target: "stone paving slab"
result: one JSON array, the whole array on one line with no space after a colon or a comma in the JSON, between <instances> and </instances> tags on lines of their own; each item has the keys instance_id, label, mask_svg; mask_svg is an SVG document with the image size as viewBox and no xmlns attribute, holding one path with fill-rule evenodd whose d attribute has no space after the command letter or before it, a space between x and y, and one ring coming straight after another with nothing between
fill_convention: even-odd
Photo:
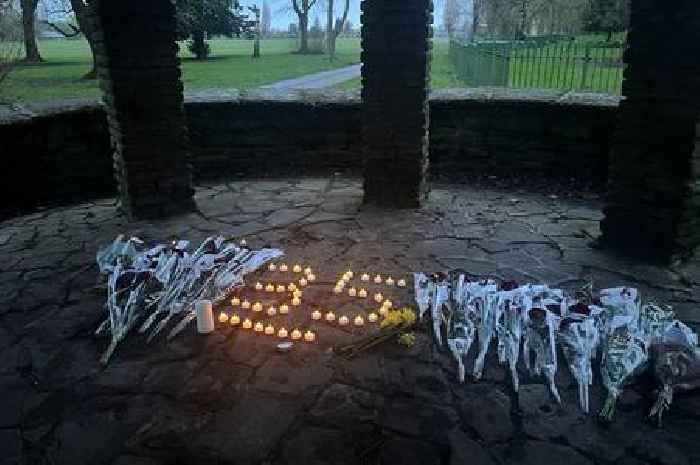
<instances>
[{"instance_id":1,"label":"stone paving slab","mask_svg":"<svg viewBox=\"0 0 700 465\"><path fill-rule=\"evenodd\" d=\"M654 266L590 247L601 217L599 201L452 185L435 185L430 202L418 211L388 211L362 207L360 180L337 178L257 180L199 187L196 196L199 212L175 218L131 223L116 213L113 199L47 210L0 223L0 429L0 463L117 464L229 463L234 464L341 464L345 463L426 464L687 464L700 463L700 393L678 397L661 430L643 422L650 401L645 384L630 386L621 400L616 422L606 429L578 411L575 385L563 367L557 379L566 408L554 407L540 381L522 374L520 393L512 393L507 376L491 352L482 382L460 385L452 358L433 344L427 330L418 332L416 345L408 350L392 343L349 361L332 355L331 345L354 340L360 331L319 325L319 343L297 347L289 354L276 353L271 340L225 327L204 338L187 331L168 344L161 338L149 345L142 336L132 335L117 350L109 366L99 366L98 359L107 342L92 335L103 316L104 292L94 260L96 250L120 233L134 234L151 243L179 236L197 242L214 233L246 238L252 246L274 245L285 249L288 262L310 263L321 281L305 292L305 308L289 317L289 325L311 326L308 304L352 311L353 300L330 297L329 286L346 267L404 277L409 271L459 267L505 279L544 281L573 290L592 278L597 288L619 285L638 286L644 295L673 305L687 322L700 330L700 275L696 261L672 269ZM597 378L590 399L594 410L600 407L603 391ZM411 291L395 289L389 293L397 302L409 303Z\"/></svg>"}]
</instances>

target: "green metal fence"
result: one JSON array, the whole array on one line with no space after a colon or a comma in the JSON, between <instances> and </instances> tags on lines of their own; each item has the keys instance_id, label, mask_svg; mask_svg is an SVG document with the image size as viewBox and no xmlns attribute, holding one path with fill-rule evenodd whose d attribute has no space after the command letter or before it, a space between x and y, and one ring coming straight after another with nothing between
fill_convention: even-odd
<instances>
[{"instance_id":1,"label":"green metal fence","mask_svg":"<svg viewBox=\"0 0 700 465\"><path fill-rule=\"evenodd\" d=\"M623 64L622 60L623 44L618 42L583 42L559 39L555 40L497 41L466 43L450 42L449 56L458 77L471 87L484 86L498 86L518 88L548 88L619 94L621 87Z\"/></svg>"}]
</instances>

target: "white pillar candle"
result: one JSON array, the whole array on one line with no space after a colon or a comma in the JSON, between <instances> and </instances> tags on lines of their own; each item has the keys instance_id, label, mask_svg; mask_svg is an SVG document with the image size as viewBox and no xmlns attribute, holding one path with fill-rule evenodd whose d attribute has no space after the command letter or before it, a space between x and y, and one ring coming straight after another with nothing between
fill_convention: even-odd
<instances>
[{"instance_id":1,"label":"white pillar candle","mask_svg":"<svg viewBox=\"0 0 700 465\"><path fill-rule=\"evenodd\" d=\"M199 333L206 334L212 332L214 329L213 306L211 301L207 300L200 300L195 302L195 308L197 320L197 329Z\"/></svg>"},{"instance_id":2,"label":"white pillar candle","mask_svg":"<svg viewBox=\"0 0 700 465\"><path fill-rule=\"evenodd\" d=\"M246 299L241 303L241 307L244 309L249 309L251 307L251 303Z\"/></svg>"},{"instance_id":3,"label":"white pillar candle","mask_svg":"<svg viewBox=\"0 0 700 465\"><path fill-rule=\"evenodd\" d=\"M267 335L274 335L275 333L275 328L270 324L269 324L265 327L264 332Z\"/></svg>"},{"instance_id":4,"label":"white pillar candle","mask_svg":"<svg viewBox=\"0 0 700 465\"><path fill-rule=\"evenodd\" d=\"M252 310L256 312L261 312L263 309L263 307L261 303L259 302L255 302L252 307Z\"/></svg>"},{"instance_id":5,"label":"white pillar candle","mask_svg":"<svg viewBox=\"0 0 700 465\"><path fill-rule=\"evenodd\" d=\"M302 334L300 330L298 329L294 329L291 333L291 337L293 340L297 340L301 338L302 336Z\"/></svg>"},{"instance_id":6,"label":"white pillar candle","mask_svg":"<svg viewBox=\"0 0 700 465\"><path fill-rule=\"evenodd\" d=\"M262 283L258 282L255 285L255 289L258 290L262 290L263 288L263 287Z\"/></svg>"},{"instance_id":7,"label":"white pillar candle","mask_svg":"<svg viewBox=\"0 0 700 465\"><path fill-rule=\"evenodd\" d=\"M344 315L339 318L338 322L341 326L345 326L349 324L349 318L346 316Z\"/></svg>"},{"instance_id":8,"label":"white pillar candle","mask_svg":"<svg viewBox=\"0 0 700 465\"><path fill-rule=\"evenodd\" d=\"M287 329L283 327L279 329L277 335L280 338L287 338L288 336L288 331L286 330Z\"/></svg>"},{"instance_id":9,"label":"white pillar candle","mask_svg":"<svg viewBox=\"0 0 700 465\"><path fill-rule=\"evenodd\" d=\"M366 289L363 288L358 291L358 296L362 298L366 298L368 294Z\"/></svg>"},{"instance_id":10,"label":"white pillar candle","mask_svg":"<svg viewBox=\"0 0 700 465\"><path fill-rule=\"evenodd\" d=\"M243 321L242 326L242 328L247 329L251 329L253 325L251 320L247 318Z\"/></svg>"},{"instance_id":11,"label":"white pillar candle","mask_svg":"<svg viewBox=\"0 0 700 465\"><path fill-rule=\"evenodd\" d=\"M312 312L311 316L313 320L320 320L322 317L322 315L320 311L316 310Z\"/></svg>"},{"instance_id":12,"label":"white pillar candle","mask_svg":"<svg viewBox=\"0 0 700 465\"><path fill-rule=\"evenodd\" d=\"M280 314L288 314L289 312L289 306L286 304L282 304L279 309Z\"/></svg>"},{"instance_id":13,"label":"white pillar candle","mask_svg":"<svg viewBox=\"0 0 700 465\"><path fill-rule=\"evenodd\" d=\"M357 326L363 326L364 324L364 319L361 315L357 315L354 320L354 325Z\"/></svg>"},{"instance_id":14,"label":"white pillar candle","mask_svg":"<svg viewBox=\"0 0 700 465\"><path fill-rule=\"evenodd\" d=\"M270 263L268 266L268 270L271 271L276 271L277 269L277 265L274 263Z\"/></svg>"},{"instance_id":15,"label":"white pillar candle","mask_svg":"<svg viewBox=\"0 0 700 465\"><path fill-rule=\"evenodd\" d=\"M257 332L263 332L264 330L264 326L261 321L260 323L259 321L255 323L254 327L254 331Z\"/></svg>"},{"instance_id":16,"label":"white pillar candle","mask_svg":"<svg viewBox=\"0 0 700 465\"><path fill-rule=\"evenodd\" d=\"M330 311L325 315L325 319L327 322L331 322L335 321L336 317L334 313L331 311Z\"/></svg>"},{"instance_id":17,"label":"white pillar candle","mask_svg":"<svg viewBox=\"0 0 700 465\"><path fill-rule=\"evenodd\" d=\"M357 294L357 290L353 287L348 290L348 295L351 297L355 297Z\"/></svg>"},{"instance_id":18,"label":"white pillar candle","mask_svg":"<svg viewBox=\"0 0 700 465\"><path fill-rule=\"evenodd\" d=\"M374 281L375 284L381 284L383 281L382 277L379 274L375 276Z\"/></svg>"},{"instance_id":19,"label":"white pillar candle","mask_svg":"<svg viewBox=\"0 0 700 465\"><path fill-rule=\"evenodd\" d=\"M227 314L223 312L221 312L218 318L219 322L222 323L227 323L229 318Z\"/></svg>"},{"instance_id":20,"label":"white pillar candle","mask_svg":"<svg viewBox=\"0 0 700 465\"><path fill-rule=\"evenodd\" d=\"M288 270L288 266L284 263L283 263L279 265L279 271L282 272L287 272Z\"/></svg>"},{"instance_id":21,"label":"white pillar candle","mask_svg":"<svg viewBox=\"0 0 700 465\"><path fill-rule=\"evenodd\" d=\"M272 283L268 283L265 288L265 291L268 292L273 292L275 291L275 287Z\"/></svg>"},{"instance_id":22,"label":"white pillar candle","mask_svg":"<svg viewBox=\"0 0 700 465\"><path fill-rule=\"evenodd\" d=\"M236 297L235 297L231 299L231 305L234 306L239 306L241 303L240 298Z\"/></svg>"},{"instance_id":23,"label":"white pillar candle","mask_svg":"<svg viewBox=\"0 0 700 465\"><path fill-rule=\"evenodd\" d=\"M397 281L397 285L400 287L406 287L406 280L404 279L400 279Z\"/></svg>"},{"instance_id":24,"label":"white pillar candle","mask_svg":"<svg viewBox=\"0 0 700 465\"><path fill-rule=\"evenodd\" d=\"M366 282L370 281L370 275L366 273L365 273L361 275L361 281Z\"/></svg>"},{"instance_id":25,"label":"white pillar candle","mask_svg":"<svg viewBox=\"0 0 700 465\"><path fill-rule=\"evenodd\" d=\"M372 312L368 314L368 321L373 323L377 321L378 320L378 316L376 313Z\"/></svg>"},{"instance_id":26,"label":"white pillar candle","mask_svg":"<svg viewBox=\"0 0 700 465\"><path fill-rule=\"evenodd\" d=\"M274 306L270 306L267 310L267 315L270 316L274 316L277 314L277 310Z\"/></svg>"},{"instance_id":27,"label":"white pillar candle","mask_svg":"<svg viewBox=\"0 0 700 465\"><path fill-rule=\"evenodd\" d=\"M314 342L315 338L315 333L309 330L307 330L304 335L304 340L307 342Z\"/></svg>"},{"instance_id":28,"label":"white pillar candle","mask_svg":"<svg viewBox=\"0 0 700 465\"><path fill-rule=\"evenodd\" d=\"M295 273L300 273L302 272L302 268L301 265L297 264L295 264L292 271Z\"/></svg>"},{"instance_id":29,"label":"white pillar candle","mask_svg":"<svg viewBox=\"0 0 700 465\"><path fill-rule=\"evenodd\" d=\"M231 315L230 320L229 320L231 325L235 326L239 324L240 324L240 319L239 315L235 314Z\"/></svg>"},{"instance_id":30,"label":"white pillar candle","mask_svg":"<svg viewBox=\"0 0 700 465\"><path fill-rule=\"evenodd\" d=\"M381 293L377 293L374 295L374 299L377 303L381 303L383 300L383 295Z\"/></svg>"},{"instance_id":31,"label":"white pillar candle","mask_svg":"<svg viewBox=\"0 0 700 465\"><path fill-rule=\"evenodd\" d=\"M385 280L385 284L388 286L393 286L395 282L391 276L390 276Z\"/></svg>"}]
</instances>

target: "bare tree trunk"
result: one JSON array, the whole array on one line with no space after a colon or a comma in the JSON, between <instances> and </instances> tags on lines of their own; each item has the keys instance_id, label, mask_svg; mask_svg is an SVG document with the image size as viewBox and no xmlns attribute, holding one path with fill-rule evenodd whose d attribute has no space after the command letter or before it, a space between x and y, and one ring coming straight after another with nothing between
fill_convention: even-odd
<instances>
[{"instance_id":1,"label":"bare tree trunk","mask_svg":"<svg viewBox=\"0 0 700 465\"><path fill-rule=\"evenodd\" d=\"M330 61L334 60L335 56L333 48L334 48L335 35L334 26L334 10L333 12L334 4L334 0L328 0L327 17L327 51Z\"/></svg>"},{"instance_id":2,"label":"bare tree trunk","mask_svg":"<svg viewBox=\"0 0 700 465\"><path fill-rule=\"evenodd\" d=\"M480 10L479 12L480 6L477 0L472 0L472 13L471 36L471 40L473 43L476 39L476 35L478 26L480 19Z\"/></svg>"},{"instance_id":3,"label":"bare tree trunk","mask_svg":"<svg viewBox=\"0 0 700 465\"><path fill-rule=\"evenodd\" d=\"M87 13L87 9L90 8L89 4L84 3L83 0L70 0L73 11L75 15L78 26L88 42L92 56L92 69L82 77L85 80L96 79L97 75L97 66L94 45L96 31L96 27L90 19L90 17Z\"/></svg>"},{"instance_id":4,"label":"bare tree trunk","mask_svg":"<svg viewBox=\"0 0 700 465\"><path fill-rule=\"evenodd\" d=\"M22 18L24 36L25 54L25 62L39 62L43 61L39 52L36 38L35 23L35 14L38 2L38 0L21 0Z\"/></svg>"},{"instance_id":5,"label":"bare tree trunk","mask_svg":"<svg viewBox=\"0 0 700 465\"><path fill-rule=\"evenodd\" d=\"M303 12L297 16L299 16L299 28L300 44L298 52L301 54L305 54L308 53L308 10L303 10Z\"/></svg>"}]
</instances>

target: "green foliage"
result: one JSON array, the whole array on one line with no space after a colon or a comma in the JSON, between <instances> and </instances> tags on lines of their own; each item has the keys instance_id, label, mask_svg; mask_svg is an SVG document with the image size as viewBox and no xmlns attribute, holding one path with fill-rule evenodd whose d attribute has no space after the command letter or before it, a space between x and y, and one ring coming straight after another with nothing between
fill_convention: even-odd
<instances>
[{"instance_id":1,"label":"green foliage","mask_svg":"<svg viewBox=\"0 0 700 465\"><path fill-rule=\"evenodd\" d=\"M607 32L609 39L613 32L620 32L625 30L627 25L627 0L592 0L589 7L584 16L584 30L590 32Z\"/></svg>"},{"instance_id":2,"label":"green foliage","mask_svg":"<svg viewBox=\"0 0 700 465\"><path fill-rule=\"evenodd\" d=\"M178 40L189 40L188 49L199 59L206 58L210 52L210 48L205 39L216 35L228 37L239 36L250 31L252 24L243 13L243 9L237 0L176 0L178 36Z\"/></svg>"}]
</instances>

